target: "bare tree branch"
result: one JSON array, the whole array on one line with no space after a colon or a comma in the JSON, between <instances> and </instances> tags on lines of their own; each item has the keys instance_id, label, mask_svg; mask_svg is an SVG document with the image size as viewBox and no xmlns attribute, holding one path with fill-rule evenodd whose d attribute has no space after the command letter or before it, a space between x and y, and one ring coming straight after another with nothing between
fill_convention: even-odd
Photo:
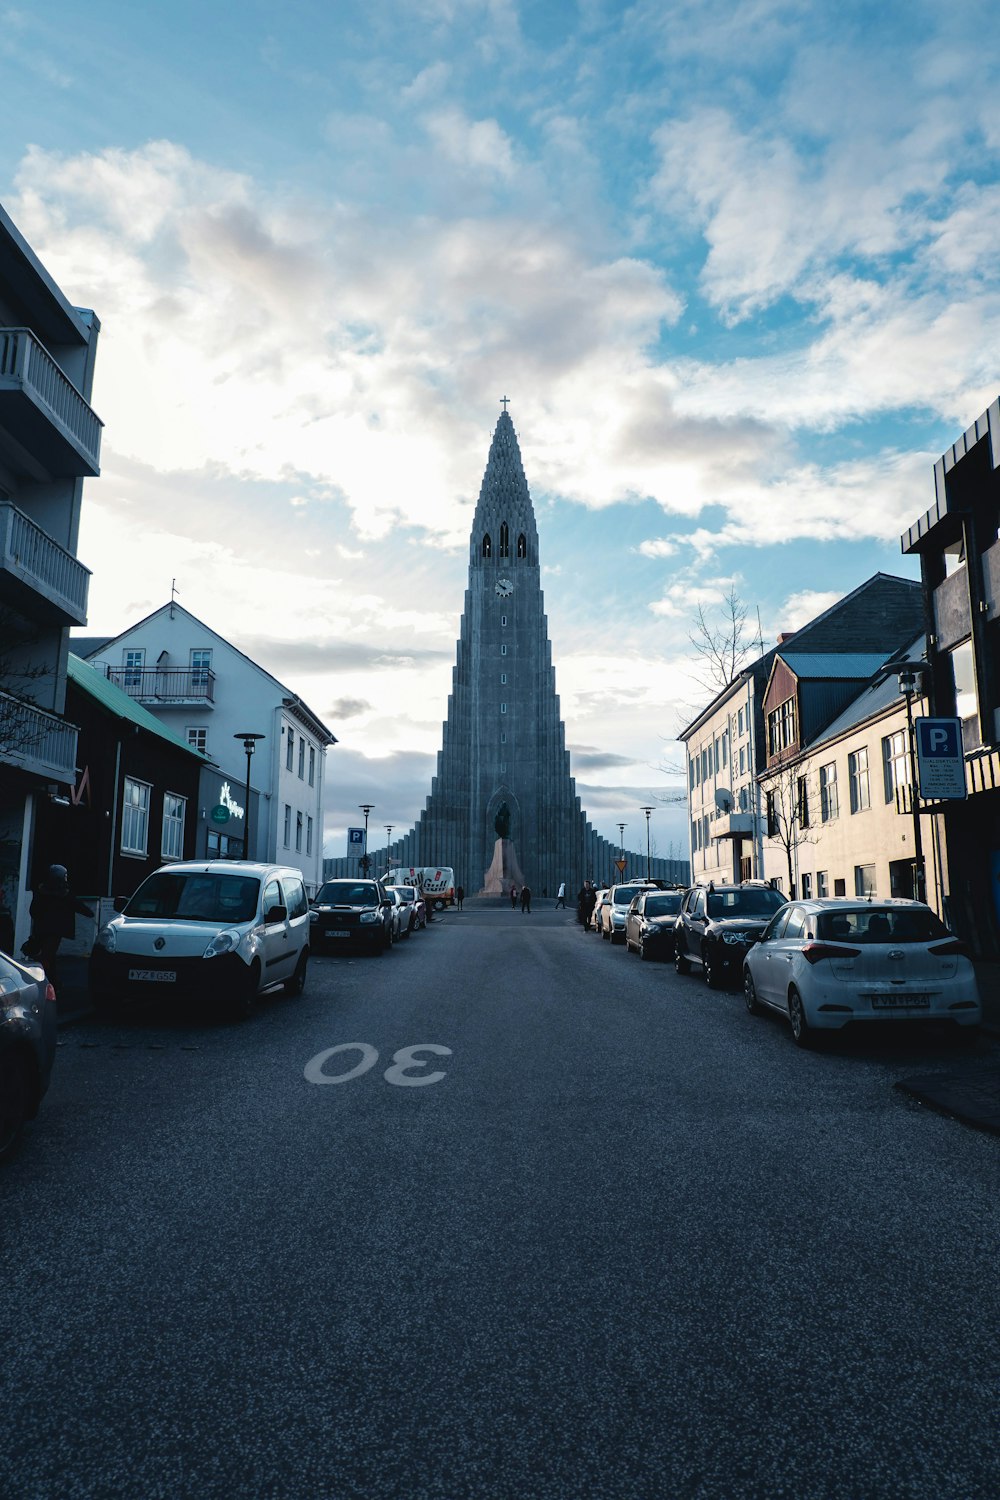
<instances>
[{"instance_id":1,"label":"bare tree branch","mask_svg":"<svg viewBox=\"0 0 1000 1500\"><path fill-rule=\"evenodd\" d=\"M721 617L717 623L707 617L703 605L698 605L695 617L695 630L688 636L701 665L694 675L701 685L715 694L731 685L753 654L756 643L748 636L746 624L750 608L738 595L733 584L720 612Z\"/></svg>"}]
</instances>

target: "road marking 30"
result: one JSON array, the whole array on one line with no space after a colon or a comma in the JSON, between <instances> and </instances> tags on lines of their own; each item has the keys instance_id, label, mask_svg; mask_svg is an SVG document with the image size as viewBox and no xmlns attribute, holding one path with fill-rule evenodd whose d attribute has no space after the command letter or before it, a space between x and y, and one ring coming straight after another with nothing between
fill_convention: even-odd
<instances>
[{"instance_id":1,"label":"road marking 30","mask_svg":"<svg viewBox=\"0 0 1000 1500\"><path fill-rule=\"evenodd\" d=\"M304 1077L308 1082L318 1085L333 1085L346 1083L362 1076L375 1066L379 1058L378 1050L370 1044L361 1042L347 1042L325 1049L311 1058L304 1067ZM413 1070L428 1068L429 1060L418 1057L418 1053L429 1053L435 1056L451 1057L451 1049L438 1044L415 1044L398 1049L392 1056L392 1065L384 1071L383 1077L387 1083L401 1087L419 1087L437 1083L446 1077L446 1071L440 1070L419 1074ZM361 1058L355 1065L340 1073L330 1073L325 1070L329 1060L340 1054L359 1051Z\"/></svg>"}]
</instances>

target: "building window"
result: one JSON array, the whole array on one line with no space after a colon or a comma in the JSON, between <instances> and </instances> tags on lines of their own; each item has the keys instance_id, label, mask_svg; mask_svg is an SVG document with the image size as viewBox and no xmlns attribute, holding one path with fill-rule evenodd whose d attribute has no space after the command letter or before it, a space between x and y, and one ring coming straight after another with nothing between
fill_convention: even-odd
<instances>
[{"instance_id":1,"label":"building window","mask_svg":"<svg viewBox=\"0 0 1000 1500\"><path fill-rule=\"evenodd\" d=\"M746 748L741 745L739 752L739 770L741 775L746 773Z\"/></svg>"},{"instance_id":2,"label":"building window","mask_svg":"<svg viewBox=\"0 0 1000 1500\"><path fill-rule=\"evenodd\" d=\"M766 815L767 837L776 838L780 832L777 807L777 797L775 791L766 791Z\"/></svg>"},{"instance_id":3,"label":"building window","mask_svg":"<svg viewBox=\"0 0 1000 1500\"><path fill-rule=\"evenodd\" d=\"M741 707L738 711L737 721L738 733L741 737L744 732L744 709Z\"/></svg>"},{"instance_id":4,"label":"building window","mask_svg":"<svg viewBox=\"0 0 1000 1500\"><path fill-rule=\"evenodd\" d=\"M852 814L868 809L870 805L870 785L867 747L863 747L849 755L850 806Z\"/></svg>"},{"instance_id":5,"label":"building window","mask_svg":"<svg viewBox=\"0 0 1000 1500\"><path fill-rule=\"evenodd\" d=\"M208 831L206 849L207 855L210 859L221 858L241 857L243 852L243 838L239 837Z\"/></svg>"},{"instance_id":6,"label":"building window","mask_svg":"<svg viewBox=\"0 0 1000 1500\"><path fill-rule=\"evenodd\" d=\"M178 860L183 857L183 847L186 799L168 792L164 794L163 815L161 842L161 857L165 860L173 859Z\"/></svg>"},{"instance_id":7,"label":"building window","mask_svg":"<svg viewBox=\"0 0 1000 1500\"><path fill-rule=\"evenodd\" d=\"M819 773L821 805L821 821L825 823L836 819L839 814L839 802L837 784L837 770L836 763L830 763L821 767Z\"/></svg>"},{"instance_id":8,"label":"building window","mask_svg":"<svg viewBox=\"0 0 1000 1500\"><path fill-rule=\"evenodd\" d=\"M517 559L525 559L527 556L527 551L526 538L524 533L519 533L517 541Z\"/></svg>"},{"instance_id":9,"label":"building window","mask_svg":"<svg viewBox=\"0 0 1000 1500\"><path fill-rule=\"evenodd\" d=\"M812 894L812 874L801 874L801 895L803 900L811 899Z\"/></svg>"},{"instance_id":10,"label":"building window","mask_svg":"<svg viewBox=\"0 0 1000 1500\"><path fill-rule=\"evenodd\" d=\"M689 790L693 790L696 784L697 778L697 757L691 757L689 761Z\"/></svg>"},{"instance_id":11,"label":"building window","mask_svg":"<svg viewBox=\"0 0 1000 1500\"><path fill-rule=\"evenodd\" d=\"M294 763L294 732L290 726L286 731L286 769L292 772Z\"/></svg>"},{"instance_id":12,"label":"building window","mask_svg":"<svg viewBox=\"0 0 1000 1500\"><path fill-rule=\"evenodd\" d=\"M305 779L305 759L306 743L304 738L300 734L299 739L298 774L299 779Z\"/></svg>"},{"instance_id":13,"label":"building window","mask_svg":"<svg viewBox=\"0 0 1000 1500\"><path fill-rule=\"evenodd\" d=\"M483 538L482 545L482 557L489 559L492 554L492 544L490 534L486 533Z\"/></svg>"},{"instance_id":14,"label":"building window","mask_svg":"<svg viewBox=\"0 0 1000 1500\"><path fill-rule=\"evenodd\" d=\"M817 882L817 898L826 898L829 894L828 875L826 871L819 871L816 876Z\"/></svg>"},{"instance_id":15,"label":"building window","mask_svg":"<svg viewBox=\"0 0 1000 1500\"><path fill-rule=\"evenodd\" d=\"M506 686L507 680L507 674L502 672L501 677L501 684Z\"/></svg>"},{"instance_id":16,"label":"building window","mask_svg":"<svg viewBox=\"0 0 1000 1500\"><path fill-rule=\"evenodd\" d=\"M316 750L314 746L309 746L309 761L308 782L310 786L315 786L315 780Z\"/></svg>"},{"instance_id":17,"label":"building window","mask_svg":"<svg viewBox=\"0 0 1000 1500\"><path fill-rule=\"evenodd\" d=\"M505 702L501 702L500 708L501 714L507 714L507 706Z\"/></svg>"},{"instance_id":18,"label":"building window","mask_svg":"<svg viewBox=\"0 0 1000 1500\"><path fill-rule=\"evenodd\" d=\"M799 826L804 829L809 827L810 814L808 792L808 780L806 776L797 778L797 815Z\"/></svg>"},{"instance_id":19,"label":"building window","mask_svg":"<svg viewBox=\"0 0 1000 1500\"><path fill-rule=\"evenodd\" d=\"M728 746L729 738L728 731L724 731L721 738L722 760L722 767L725 768L728 763Z\"/></svg>"},{"instance_id":20,"label":"building window","mask_svg":"<svg viewBox=\"0 0 1000 1500\"><path fill-rule=\"evenodd\" d=\"M296 852L301 852L302 848L303 828L303 815L301 811L296 812L296 825L295 846Z\"/></svg>"},{"instance_id":21,"label":"building window","mask_svg":"<svg viewBox=\"0 0 1000 1500\"><path fill-rule=\"evenodd\" d=\"M207 754L207 726L188 726L185 731L187 742L189 746Z\"/></svg>"},{"instance_id":22,"label":"building window","mask_svg":"<svg viewBox=\"0 0 1000 1500\"><path fill-rule=\"evenodd\" d=\"M507 652L507 648L506 645L501 645L501 655L506 656Z\"/></svg>"},{"instance_id":23,"label":"building window","mask_svg":"<svg viewBox=\"0 0 1000 1500\"><path fill-rule=\"evenodd\" d=\"M797 742L797 721L795 697L790 697L768 714L768 749L769 757L773 758Z\"/></svg>"},{"instance_id":24,"label":"building window","mask_svg":"<svg viewBox=\"0 0 1000 1500\"><path fill-rule=\"evenodd\" d=\"M207 689L210 679L212 656L212 649L191 649L190 656L190 664L192 685L194 689L203 690Z\"/></svg>"},{"instance_id":25,"label":"building window","mask_svg":"<svg viewBox=\"0 0 1000 1500\"><path fill-rule=\"evenodd\" d=\"M874 897L876 893L876 868L874 864L854 866L854 875L855 895L859 897Z\"/></svg>"},{"instance_id":26,"label":"building window","mask_svg":"<svg viewBox=\"0 0 1000 1500\"><path fill-rule=\"evenodd\" d=\"M509 532L507 522L501 523L499 537L499 550L498 554L500 558L509 558Z\"/></svg>"},{"instance_id":27,"label":"building window","mask_svg":"<svg viewBox=\"0 0 1000 1500\"><path fill-rule=\"evenodd\" d=\"M506 732L501 732L500 737L500 742L504 745L507 741L507 737Z\"/></svg>"},{"instance_id":28,"label":"building window","mask_svg":"<svg viewBox=\"0 0 1000 1500\"><path fill-rule=\"evenodd\" d=\"M290 847L291 835L291 820L292 810L290 805L284 804L284 847Z\"/></svg>"},{"instance_id":29,"label":"building window","mask_svg":"<svg viewBox=\"0 0 1000 1500\"><path fill-rule=\"evenodd\" d=\"M150 785L126 776L124 782L121 845L122 852L146 856L148 837Z\"/></svg>"},{"instance_id":30,"label":"building window","mask_svg":"<svg viewBox=\"0 0 1000 1500\"><path fill-rule=\"evenodd\" d=\"M145 653L144 648L123 650L123 685L126 692L135 691L141 687Z\"/></svg>"},{"instance_id":31,"label":"building window","mask_svg":"<svg viewBox=\"0 0 1000 1500\"><path fill-rule=\"evenodd\" d=\"M311 856L313 843L313 817L307 816L306 839L306 854Z\"/></svg>"},{"instance_id":32,"label":"building window","mask_svg":"<svg viewBox=\"0 0 1000 1500\"><path fill-rule=\"evenodd\" d=\"M501 626L506 628L507 622L507 617L505 614L501 616Z\"/></svg>"},{"instance_id":33,"label":"building window","mask_svg":"<svg viewBox=\"0 0 1000 1500\"><path fill-rule=\"evenodd\" d=\"M842 878L837 878L834 882L834 893L835 897L844 897L846 894L846 881Z\"/></svg>"},{"instance_id":34,"label":"building window","mask_svg":"<svg viewBox=\"0 0 1000 1500\"><path fill-rule=\"evenodd\" d=\"M909 783L908 760L905 731L901 730L882 738L883 769L885 801L887 804L897 800L897 792L904 792Z\"/></svg>"},{"instance_id":35,"label":"building window","mask_svg":"<svg viewBox=\"0 0 1000 1500\"><path fill-rule=\"evenodd\" d=\"M955 687L956 715L964 721L977 718L978 713L978 704L973 647L971 641L967 641L950 652ZM978 744L978 733L974 739Z\"/></svg>"}]
</instances>

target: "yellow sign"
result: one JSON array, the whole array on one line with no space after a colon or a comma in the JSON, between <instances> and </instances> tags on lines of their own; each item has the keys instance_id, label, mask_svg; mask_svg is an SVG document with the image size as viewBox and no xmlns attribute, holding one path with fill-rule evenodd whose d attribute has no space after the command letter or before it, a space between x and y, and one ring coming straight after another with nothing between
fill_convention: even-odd
<instances>
[{"instance_id":1,"label":"yellow sign","mask_svg":"<svg viewBox=\"0 0 1000 1500\"><path fill-rule=\"evenodd\" d=\"M624 873L628 862L624 859L620 859L615 862L616 868L622 873Z\"/></svg>"}]
</instances>

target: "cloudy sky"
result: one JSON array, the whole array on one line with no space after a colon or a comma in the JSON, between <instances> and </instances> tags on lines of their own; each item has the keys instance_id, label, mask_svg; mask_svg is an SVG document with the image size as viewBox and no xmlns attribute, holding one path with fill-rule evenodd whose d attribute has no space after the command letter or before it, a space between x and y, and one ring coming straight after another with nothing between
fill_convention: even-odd
<instances>
[{"instance_id":1,"label":"cloudy sky","mask_svg":"<svg viewBox=\"0 0 1000 1500\"><path fill-rule=\"evenodd\" d=\"M335 731L326 852L339 854L359 801L375 803L374 821L409 827L422 806L440 739L466 577L468 531L502 394L508 394L537 513L550 632L573 767L592 821L613 840L623 818L641 836L640 802L678 792L676 730L706 696L691 679L693 610L714 611L735 584L766 644L878 570L914 575L898 536L932 501L931 464L997 395L1000 100L995 15L975 1L811 4L806 0L535 0L284 0L284 4L105 0L2 8L3 133L0 137L0 200L74 303L95 307L103 324L93 405L105 422L103 477L88 485L79 554L93 570L89 633L114 633L168 599L173 578L182 602L297 690ZM652 821L658 853L682 852L683 811L668 799Z\"/></svg>"}]
</instances>

